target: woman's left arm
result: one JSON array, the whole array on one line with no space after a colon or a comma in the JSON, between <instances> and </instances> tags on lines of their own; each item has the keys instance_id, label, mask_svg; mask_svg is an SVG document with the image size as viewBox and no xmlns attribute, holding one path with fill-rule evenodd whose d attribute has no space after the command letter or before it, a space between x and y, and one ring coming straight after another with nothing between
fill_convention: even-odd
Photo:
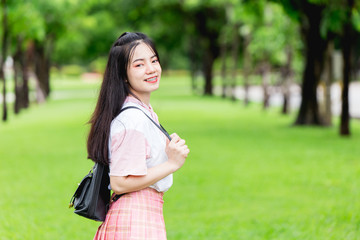
<instances>
[{"instance_id":1,"label":"woman's left arm","mask_svg":"<svg viewBox=\"0 0 360 240\"><path fill-rule=\"evenodd\" d=\"M113 191L117 194L121 194L135 191L143 189L153 184L181 168L185 161L189 152L189 148L185 144L185 140L181 139L177 134L171 134L172 139L167 145L166 149L166 153L169 160L156 166L148 169L146 175L140 176L128 175L130 176L110 176L110 184Z\"/></svg>"}]
</instances>

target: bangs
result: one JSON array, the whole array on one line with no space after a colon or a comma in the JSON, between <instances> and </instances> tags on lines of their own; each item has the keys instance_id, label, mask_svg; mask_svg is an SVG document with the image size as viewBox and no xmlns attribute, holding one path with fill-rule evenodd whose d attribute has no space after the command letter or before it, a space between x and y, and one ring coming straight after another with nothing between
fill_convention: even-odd
<instances>
[{"instance_id":1,"label":"bangs","mask_svg":"<svg viewBox=\"0 0 360 240\"><path fill-rule=\"evenodd\" d=\"M129 47L129 51L128 58L126 62L126 69L128 69L129 64L133 58L134 53L137 46L142 43L146 44L146 46L148 46L155 55L160 64L160 59L157 51L154 44L150 41L146 39L142 39L134 42Z\"/></svg>"}]
</instances>

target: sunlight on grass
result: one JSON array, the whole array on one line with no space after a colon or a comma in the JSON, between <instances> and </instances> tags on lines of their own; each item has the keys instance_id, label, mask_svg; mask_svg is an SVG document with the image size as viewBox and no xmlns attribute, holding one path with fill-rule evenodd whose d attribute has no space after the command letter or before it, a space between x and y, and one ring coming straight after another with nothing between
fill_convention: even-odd
<instances>
[{"instance_id":1,"label":"sunlight on grass","mask_svg":"<svg viewBox=\"0 0 360 240\"><path fill-rule=\"evenodd\" d=\"M265 112L254 103L245 109L239 102L191 95L189 78L169 76L162 79L161 88L153 95L152 104L165 128L170 132L176 132L185 139L191 150L188 160L182 169L176 173L174 186L165 195L164 208L168 239L260 239L310 239L319 240L360 239L360 187L359 183L360 165L360 122L352 121L353 136L349 138L339 138L337 125L331 128L308 128L291 126L295 116L281 116L277 108ZM79 81L58 79L52 84L55 90L50 101L42 106L34 106L17 116L13 116L7 124L0 124L0 181L2 182L0 204L2 210L0 216L0 239L92 239L99 223L87 220L72 213L67 206L76 185L92 166L91 161L87 160L85 144L88 128L86 124L95 105L99 83L86 83Z\"/></svg>"}]
</instances>

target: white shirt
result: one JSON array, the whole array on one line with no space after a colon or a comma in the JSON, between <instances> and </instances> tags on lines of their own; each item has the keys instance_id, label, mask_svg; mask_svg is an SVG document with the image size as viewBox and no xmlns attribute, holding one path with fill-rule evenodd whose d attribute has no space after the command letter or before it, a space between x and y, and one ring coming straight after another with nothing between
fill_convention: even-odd
<instances>
[{"instance_id":1,"label":"white shirt","mask_svg":"<svg viewBox=\"0 0 360 240\"><path fill-rule=\"evenodd\" d=\"M138 109L131 108L123 111L112 121L110 129L109 148L110 170L110 176L125 176L132 175L141 176L147 174L147 169L158 165L168 160L165 150L166 146L166 137L143 112ZM126 98L123 108L130 106L135 106L141 109L156 122L158 123L158 118L152 107L144 104L132 96ZM160 192L165 192L172 186L173 180L173 176L171 174L152 185L150 187Z\"/></svg>"}]
</instances>

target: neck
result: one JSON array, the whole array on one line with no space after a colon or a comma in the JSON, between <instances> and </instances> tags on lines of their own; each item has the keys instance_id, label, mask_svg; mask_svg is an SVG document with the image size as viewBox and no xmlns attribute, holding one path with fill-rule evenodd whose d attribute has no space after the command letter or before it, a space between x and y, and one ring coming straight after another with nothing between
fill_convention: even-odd
<instances>
[{"instance_id":1,"label":"neck","mask_svg":"<svg viewBox=\"0 0 360 240\"><path fill-rule=\"evenodd\" d=\"M137 99L141 102L150 107L150 94L147 96L142 96L141 98L135 95L134 93L130 92L130 95Z\"/></svg>"}]
</instances>

